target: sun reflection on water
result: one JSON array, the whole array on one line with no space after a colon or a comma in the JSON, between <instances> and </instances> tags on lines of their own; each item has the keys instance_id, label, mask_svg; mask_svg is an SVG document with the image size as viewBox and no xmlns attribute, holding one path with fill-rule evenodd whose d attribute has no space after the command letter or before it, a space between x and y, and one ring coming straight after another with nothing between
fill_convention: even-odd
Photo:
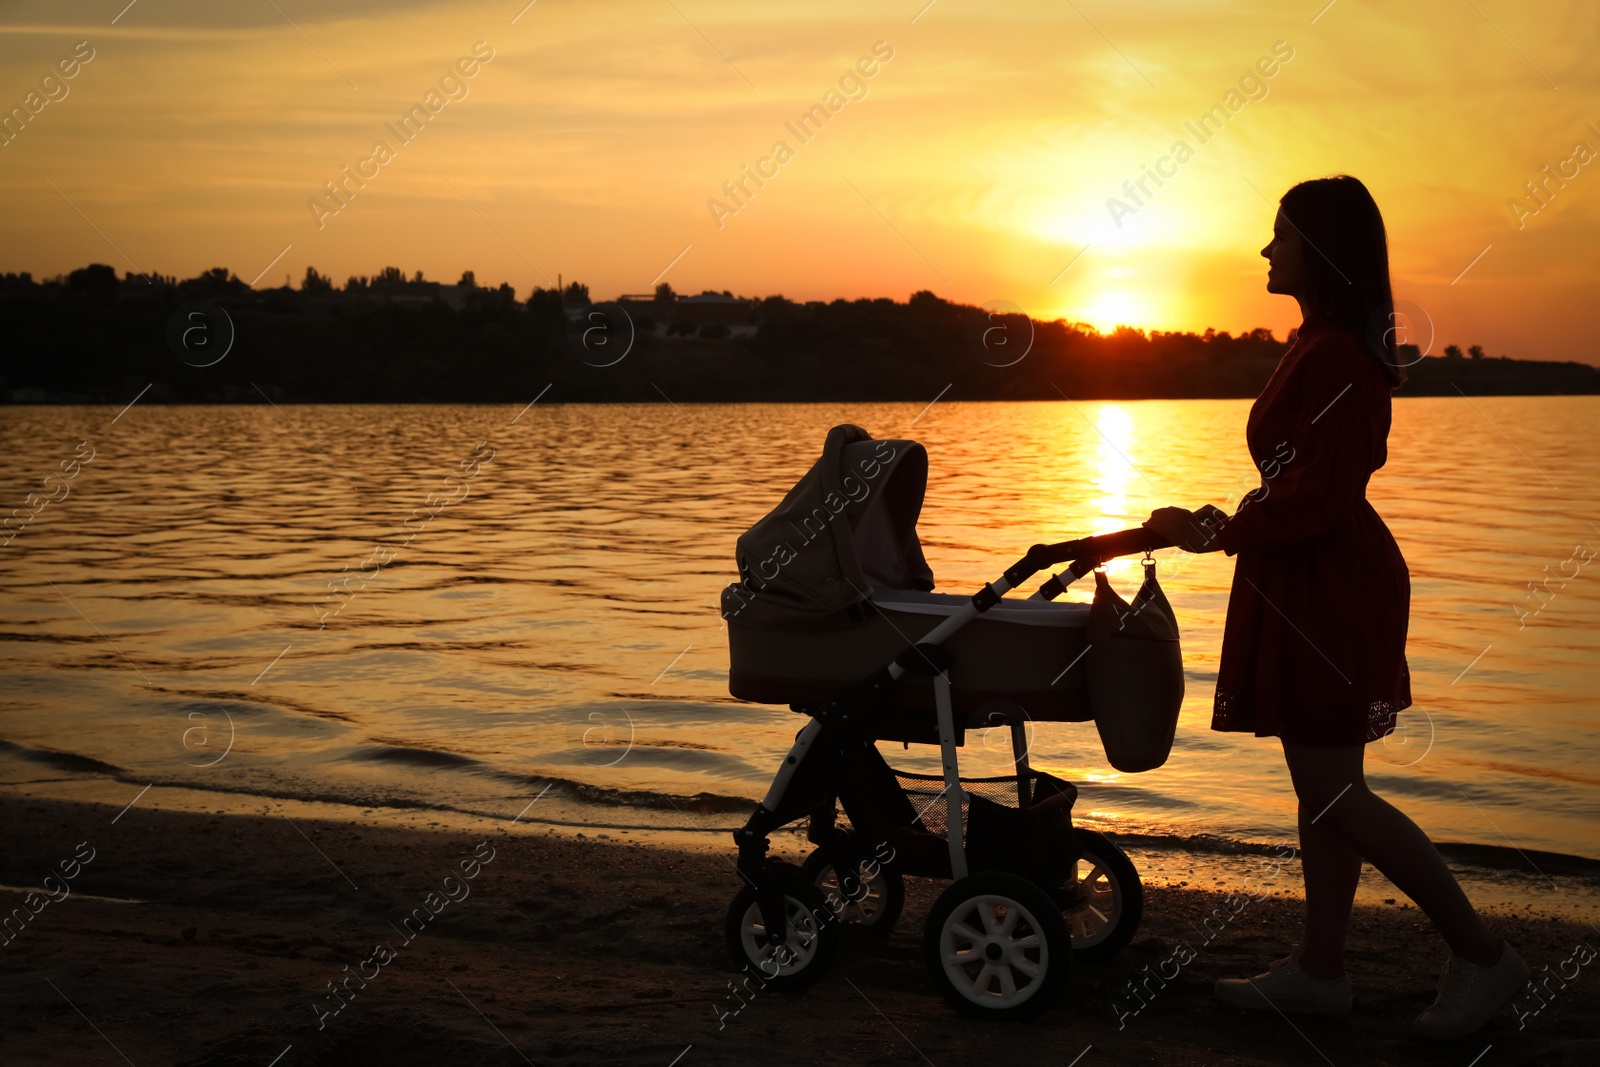
<instances>
[{"instance_id":1,"label":"sun reflection on water","mask_svg":"<svg viewBox=\"0 0 1600 1067\"><path fill-rule=\"evenodd\" d=\"M1107 402L1101 406L1094 424L1099 436L1093 459L1094 474L1091 481L1099 494L1090 502L1097 513L1091 520L1094 534L1103 534L1125 529L1134 524L1128 513L1128 487L1130 478L1138 474L1132 452L1134 440L1134 418L1122 405ZM1135 561L1124 557L1110 561L1105 567L1109 574L1131 567Z\"/></svg>"}]
</instances>

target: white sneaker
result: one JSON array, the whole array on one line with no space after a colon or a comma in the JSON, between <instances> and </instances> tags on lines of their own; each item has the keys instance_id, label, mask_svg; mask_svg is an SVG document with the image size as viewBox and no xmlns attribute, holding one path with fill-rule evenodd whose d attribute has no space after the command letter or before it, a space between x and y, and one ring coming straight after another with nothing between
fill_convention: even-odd
<instances>
[{"instance_id":1,"label":"white sneaker","mask_svg":"<svg viewBox=\"0 0 1600 1067\"><path fill-rule=\"evenodd\" d=\"M1529 980L1530 972L1526 964L1507 942L1502 941L1502 953L1497 963L1489 967L1479 966L1452 954L1441 972L1436 1002L1415 1019L1413 1031L1420 1036L1448 1040L1466 1036L1483 1027L1508 1003Z\"/></svg>"},{"instance_id":2,"label":"white sneaker","mask_svg":"<svg viewBox=\"0 0 1600 1067\"><path fill-rule=\"evenodd\" d=\"M1222 1003L1232 1007L1247 1009L1277 1009L1284 1012L1336 1015L1349 1014L1353 1002L1348 975L1328 980L1319 980L1306 975L1300 968L1298 955L1273 962L1266 973L1247 979L1223 979L1216 982L1213 995Z\"/></svg>"}]
</instances>

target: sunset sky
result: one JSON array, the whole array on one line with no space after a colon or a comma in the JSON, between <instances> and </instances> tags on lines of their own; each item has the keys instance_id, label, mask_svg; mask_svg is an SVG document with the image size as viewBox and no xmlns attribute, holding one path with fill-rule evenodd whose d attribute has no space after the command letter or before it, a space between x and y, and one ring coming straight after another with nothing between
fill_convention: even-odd
<instances>
[{"instance_id":1,"label":"sunset sky","mask_svg":"<svg viewBox=\"0 0 1600 1067\"><path fill-rule=\"evenodd\" d=\"M1368 183L1388 221L1397 298L1424 309L1443 344L1483 343L1489 353L1600 362L1600 161L1600 7L1587 0L1530 5L1501 0L1243 2L1059 0L760 3L691 0L424 2L420 0L99 0L70 4L9 2L0 15L0 106L24 109L0 148L0 269L45 277L92 262L183 277L220 264L264 287L316 268L338 281L393 265L448 282L471 268L481 283L511 282L520 297L561 277L586 282L595 300L648 291L659 278L683 293L711 289L804 300L908 295L923 288L962 303L1008 300L1037 318L1166 329L1286 330L1299 320L1293 301L1264 293L1262 259L1278 196L1295 181L1342 170ZM769 175L738 202L723 190L749 167ZM829 118L808 142L790 128L816 104ZM416 104L428 122L408 143L391 129ZM453 82L448 72L479 43L486 60ZM1188 128L1216 105L1222 109L1207 141ZM341 207L323 192L332 179L356 190ZM1542 207L1524 183L1546 180Z\"/></svg>"}]
</instances>

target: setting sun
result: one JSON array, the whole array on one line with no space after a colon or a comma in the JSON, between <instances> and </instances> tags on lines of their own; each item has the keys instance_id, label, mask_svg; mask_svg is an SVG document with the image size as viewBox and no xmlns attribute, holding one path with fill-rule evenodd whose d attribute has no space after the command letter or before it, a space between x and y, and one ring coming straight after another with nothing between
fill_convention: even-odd
<instances>
[{"instance_id":1,"label":"setting sun","mask_svg":"<svg viewBox=\"0 0 1600 1067\"><path fill-rule=\"evenodd\" d=\"M1149 318L1149 310L1145 301L1127 290L1112 290L1100 294L1086 312L1086 319L1102 332L1109 332L1119 325L1131 325L1141 323Z\"/></svg>"},{"instance_id":2,"label":"setting sun","mask_svg":"<svg viewBox=\"0 0 1600 1067\"><path fill-rule=\"evenodd\" d=\"M1125 325L1144 328L1159 317L1149 300L1142 295L1126 288L1099 290L1086 301L1062 313L1067 320L1086 323L1102 333L1111 333L1119 326Z\"/></svg>"}]
</instances>

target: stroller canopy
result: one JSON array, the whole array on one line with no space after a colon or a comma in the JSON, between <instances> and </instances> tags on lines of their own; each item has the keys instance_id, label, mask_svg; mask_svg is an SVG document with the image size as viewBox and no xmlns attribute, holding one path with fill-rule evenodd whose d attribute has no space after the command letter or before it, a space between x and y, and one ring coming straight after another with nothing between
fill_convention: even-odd
<instances>
[{"instance_id":1,"label":"stroller canopy","mask_svg":"<svg viewBox=\"0 0 1600 1067\"><path fill-rule=\"evenodd\" d=\"M723 616L749 626L780 628L823 628L864 617L864 603L876 592L889 589L933 590L933 575L923 555L915 530L926 487L928 464L925 448L912 440L876 440L860 426L842 423L829 431L821 457L770 513L737 539L736 554L741 581L729 586L723 593Z\"/></svg>"}]
</instances>

